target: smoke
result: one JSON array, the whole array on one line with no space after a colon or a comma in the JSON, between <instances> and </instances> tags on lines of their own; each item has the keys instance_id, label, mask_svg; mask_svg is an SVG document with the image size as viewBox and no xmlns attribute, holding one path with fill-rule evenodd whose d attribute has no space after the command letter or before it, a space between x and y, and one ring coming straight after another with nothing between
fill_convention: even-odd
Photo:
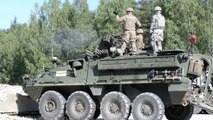
<instances>
[{"instance_id":1,"label":"smoke","mask_svg":"<svg viewBox=\"0 0 213 120\"><path fill-rule=\"evenodd\" d=\"M84 53L87 49L90 49L97 45L98 39L97 41L97 36L96 31L88 29L71 29L73 30L69 30L58 32L56 33L54 37L54 42L55 42L57 46L60 51L61 57L63 59L71 58L75 55L80 53Z\"/></svg>"}]
</instances>

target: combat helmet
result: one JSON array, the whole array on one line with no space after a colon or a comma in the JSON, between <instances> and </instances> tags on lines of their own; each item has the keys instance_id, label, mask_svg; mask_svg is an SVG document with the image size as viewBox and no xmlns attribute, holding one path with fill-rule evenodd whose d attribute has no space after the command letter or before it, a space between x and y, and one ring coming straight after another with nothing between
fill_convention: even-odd
<instances>
[{"instance_id":1,"label":"combat helmet","mask_svg":"<svg viewBox=\"0 0 213 120\"><path fill-rule=\"evenodd\" d=\"M133 8L129 7L126 9L126 12L131 11L129 12L134 12Z\"/></svg>"},{"instance_id":2,"label":"combat helmet","mask_svg":"<svg viewBox=\"0 0 213 120\"><path fill-rule=\"evenodd\" d=\"M154 10L157 11L162 11L161 7L157 6L156 6Z\"/></svg>"},{"instance_id":3,"label":"combat helmet","mask_svg":"<svg viewBox=\"0 0 213 120\"><path fill-rule=\"evenodd\" d=\"M143 30L141 29L137 29L136 32L138 34L143 33Z\"/></svg>"}]
</instances>

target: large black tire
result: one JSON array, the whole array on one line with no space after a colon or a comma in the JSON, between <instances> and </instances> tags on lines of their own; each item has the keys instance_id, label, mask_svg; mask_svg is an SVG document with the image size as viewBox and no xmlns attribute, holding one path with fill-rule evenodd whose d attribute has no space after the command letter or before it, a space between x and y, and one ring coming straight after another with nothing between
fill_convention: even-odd
<instances>
[{"instance_id":1,"label":"large black tire","mask_svg":"<svg viewBox=\"0 0 213 120\"><path fill-rule=\"evenodd\" d=\"M185 107L181 105L173 105L169 106L167 109L166 107L165 114L166 118L169 120L189 120L191 117L193 113L193 106L191 105L185 106Z\"/></svg>"},{"instance_id":2,"label":"large black tire","mask_svg":"<svg viewBox=\"0 0 213 120\"><path fill-rule=\"evenodd\" d=\"M91 98L88 93L81 91L77 91L73 93L69 96L69 97L67 101L66 107L66 111L67 115L68 116L70 120L89 120L93 118L96 108L96 106L94 102Z\"/></svg>"},{"instance_id":3,"label":"large black tire","mask_svg":"<svg viewBox=\"0 0 213 120\"><path fill-rule=\"evenodd\" d=\"M40 113L42 118L46 120L57 120L63 117L64 115L64 109L66 101L64 97L59 93L55 91L48 91L44 93L41 97L39 101L39 113Z\"/></svg>"},{"instance_id":4,"label":"large black tire","mask_svg":"<svg viewBox=\"0 0 213 120\"><path fill-rule=\"evenodd\" d=\"M103 97L103 98L100 105L101 114L104 120L123 120L128 119L129 115L130 103L130 101L128 97L122 93L118 92L111 92L107 94Z\"/></svg>"},{"instance_id":5,"label":"large black tire","mask_svg":"<svg viewBox=\"0 0 213 120\"><path fill-rule=\"evenodd\" d=\"M152 93L146 92L147 93L143 93L137 96L133 102L132 107L132 115L134 119L135 120L162 120L165 111L164 104L160 98L156 95Z\"/></svg>"}]
</instances>

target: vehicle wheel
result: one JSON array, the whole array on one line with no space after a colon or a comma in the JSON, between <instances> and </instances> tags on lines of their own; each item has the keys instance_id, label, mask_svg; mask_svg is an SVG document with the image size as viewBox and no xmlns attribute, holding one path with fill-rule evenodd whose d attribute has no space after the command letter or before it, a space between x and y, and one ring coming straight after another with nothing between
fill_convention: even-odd
<instances>
[{"instance_id":1,"label":"vehicle wheel","mask_svg":"<svg viewBox=\"0 0 213 120\"><path fill-rule=\"evenodd\" d=\"M164 104L160 98L156 95L152 93L146 92L147 93L143 93L137 96L133 102L132 107L132 115L134 119L135 120L162 120L162 119L164 115L165 107L164 109Z\"/></svg>"},{"instance_id":2,"label":"vehicle wheel","mask_svg":"<svg viewBox=\"0 0 213 120\"><path fill-rule=\"evenodd\" d=\"M41 97L39 101L39 113L40 113L42 118L47 119L55 120L58 119L62 118L64 115L64 109L66 101L64 97L59 93L55 91L48 91L44 93Z\"/></svg>"},{"instance_id":3,"label":"vehicle wheel","mask_svg":"<svg viewBox=\"0 0 213 120\"><path fill-rule=\"evenodd\" d=\"M196 114L198 114L202 112L202 108L195 106L194 107L193 113Z\"/></svg>"},{"instance_id":4,"label":"vehicle wheel","mask_svg":"<svg viewBox=\"0 0 213 120\"><path fill-rule=\"evenodd\" d=\"M105 120L123 120L128 119L129 115L130 103L130 101L128 97L122 93L118 92L111 92L107 94L103 97L103 98L100 105L101 114L104 119Z\"/></svg>"},{"instance_id":5,"label":"vehicle wheel","mask_svg":"<svg viewBox=\"0 0 213 120\"><path fill-rule=\"evenodd\" d=\"M206 114L213 114L212 112L205 110Z\"/></svg>"},{"instance_id":6,"label":"vehicle wheel","mask_svg":"<svg viewBox=\"0 0 213 120\"><path fill-rule=\"evenodd\" d=\"M186 106L178 105L171 105L173 106L169 106L165 111L165 115L168 120L189 120L191 117L193 113L193 106L191 105Z\"/></svg>"},{"instance_id":7,"label":"vehicle wheel","mask_svg":"<svg viewBox=\"0 0 213 120\"><path fill-rule=\"evenodd\" d=\"M81 91L77 91L73 93L68 97L68 98L66 106L66 110L67 116L70 118L68 119L75 120L89 120L93 118L96 108L96 106L94 102L91 98L88 93Z\"/></svg>"},{"instance_id":8,"label":"vehicle wheel","mask_svg":"<svg viewBox=\"0 0 213 120\"><path fill-rule=\"evenodd\" d=\"M211 104L212 106L213 102L213 96L212 94L209 98L209 104ZM211 114L213 114L213 112L209 111L206 110L206 113Z\"/></svg>"}]
</instances>

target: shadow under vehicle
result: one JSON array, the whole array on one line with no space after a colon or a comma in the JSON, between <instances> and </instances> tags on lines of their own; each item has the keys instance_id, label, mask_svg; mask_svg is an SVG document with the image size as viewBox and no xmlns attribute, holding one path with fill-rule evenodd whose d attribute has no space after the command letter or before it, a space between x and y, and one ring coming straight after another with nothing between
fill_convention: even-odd
<instances>
[{"instance_id":1,"label":"shadow under vehicle","mask_svg":"<svg viewBox=\"0 0 213 120\"><path fill-rule=\"evenodd\" d=\"M72 120L82 120L95 119L101 114L104 120L125 120L132 114L134 120L161 120L165 114L168 120L189 120L193 113L193 106L195 105L209 111L213 111L212 78L212 58L208 56L186 52L179 50L161 51L156 55L149 51L138 53L138 55L129 55L128 52L121 57L115 50L110 49L115 46L115 42L121 39L119 36L109 36L102 39L98 48L95 52L88 52L85 57L68 61L66 65L58 66L48 70L45 72L34 77L25 76L23 78L25 82L23 86L24 91L34 100L38 102L38 108L41 115L44 119L59 119L65 116Z\"/></svg>"}]
</instances>

